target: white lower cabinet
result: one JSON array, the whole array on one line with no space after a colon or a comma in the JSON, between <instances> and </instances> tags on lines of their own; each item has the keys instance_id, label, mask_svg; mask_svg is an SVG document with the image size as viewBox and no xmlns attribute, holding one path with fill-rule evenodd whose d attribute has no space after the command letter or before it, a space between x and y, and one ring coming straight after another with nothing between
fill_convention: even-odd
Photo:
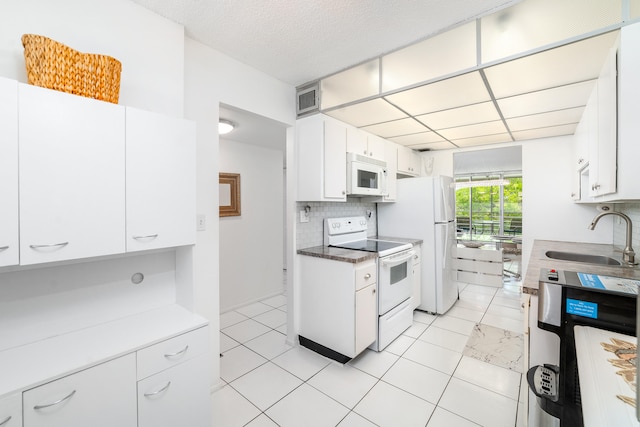
<instances>
[{"instance_id":1,"label":"white lower cabinet","mask_svg":"<svg viewBox=\"0 0 640 427\"><path fill-rule=\"evenodd\" d=\"M210 397L209 392L210 377L205 374L208 370L209 361L206 355L202 355L167 369L138 382L138 427L179 427L183 426L196 427L211 427L211 411L208 410Z\"/></svg>"},{"instance_id":2,"label":"white lower cabinet","mask_svg":"<svg viewBox=\"0 0 640 427\"><path fill-rule=\"evenodd\" d=\"M421 244L417 245L414 244L413 250L416 252L414 256L412 267L412 310L415 310L421 303L421 261Z\"/></svg>"},{"instance_id":3,"label":"white lower cabinet","mask_svg":"<svg viewBox=\"0 0 640 427\"><path fill-rule=\"evenodd\" d=\"M18 85L16 81L0 78L0 201L0 219L0 267L4 266L15 265L19 264L19 241L18 228L19 222L18 217L19 213L18 202L18 113L16 108L18 96ZM0 423L3 419L0 413Z\"/></svg>"},{"instance_id":4,"label":"white lower cabinet","mask_svg":"<svg viewBox=\"0 0 640 427\"><path fill-rule=\"evenodd\" d=\"M0 399L0 427L22 427L22 403L20 394L16 394Z\"/></svg>"},{"instance_id":5,"label":"white lower cabinet","mask_svg":"<svg viewBox=\"0 0 640 427\"><path fill-rule=\"evenodd\" d=\"M114 427L135 427L137 422L136 393L135 379L136 375L136 361L135 354L130 354L51 382L27 391L23 392L24 427Z\"/></svg>"}]
</instances>

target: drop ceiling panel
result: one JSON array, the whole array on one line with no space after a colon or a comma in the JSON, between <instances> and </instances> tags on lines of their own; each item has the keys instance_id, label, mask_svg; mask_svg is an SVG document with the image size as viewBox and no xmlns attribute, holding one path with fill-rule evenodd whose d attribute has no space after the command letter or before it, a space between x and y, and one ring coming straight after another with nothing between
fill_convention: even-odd
<instances>
[{"instance_id":1,"label":"drop ceiling panel","mask_svg":"<svg viewBox=\"0 0 640 427\"><path fill-rule=\"evenodd\" d=\"M407 115L384 100L380 98L327 112L326 114L347 123L357 127L362 127L370 125L399 119L408 117Z\"/></svg>"},{"instance_id":2,"label":"drop ceiling panel","mask_svg":"<svg viewBox=\"0 0 640 427\"><path fill-rule=\"evenodd\" d=\"M415 133L424 132L426 129L424 125L412 118L406 118L404 119L396 120L369 126L362 128L364 130L385 138L393 137L401 135L413 134Z\"/></svg>"},{"instance_id":3,"label":"drop ceiling panel","mask_svg":"<svg viewBox=\"0 0 640 427\"><path fill-rule=\"evenodd\" d=\"M584 107L573 108L538 114L514 118L506 120L507 125L512 132L534 129L552 126L571 124L577 124L580 120Z\"/></svg>"},{"instance_id":4,"label":"drop ceiling panel","mask_svg":"<svg viewBox=\"0 0 640 427\"><path fill-rule=\"evenodd\" d=\"M388 138L392 141L401 145L412 146L414 145L427 144L438 142L443 142L446 140L439 135L433 132L429 131L430 132L423 132L414 134L395 137Z\"/></svg>"},{"instance_id":5,"label":"drop ceiling panel","mask_svg":"<svg viewBox=\"0 0 640 427\"><path fill-rule=\"evenodd\" d=\"M577 124L568 124L570 125L565 125L549 127L515 132L512 133L516 141L520 141L534 139L544 138L548 137L568 135L572 135L575 131Z\"/></svg>"},{"instance_id":6,"label":"drop ceiling panel","mask_svg":"<svg viewBox=\"0 0 640 427\"><path fill-rule=\"evenodd\" d=\"M474 67L477 61L476 56L476 21L455 28L408 47L386 55L382 59L382 91L387 92L406 87ZM451 55L451 46L455 46L456 55Z\"/></svg>"},{"instance_id":7,"label":"drop ceiling panel","mask_svg":"<svg viewBox=\"0 0 640 427\"><path fill-rule=\"evenodd\" d=\"M505 118L510 118L558 110L586 105L590 95L595 86L595 80L583 82L559 87L506 98L498 99L497 102L502 113Z\"/></svg>"},{"instance_id":8,"label":"drop ceiling panel","mask_svg":"<svg viewBox=\"0 0 640 427\"><path fill-rule=\"evenodd\" d=\"M513 141L511 137L508 133L501 133L492 135L478 136L454 140L450 141L459 147L468 147L482 145L494 144L498 143L511 142Z\"/></svg>"},{"instance_id":9,"label":"drop ceiling panel","mask_svg":"<svg viewBox=\"0 0 640 427\"><path fill-rule=\"evenodd\" d=\"M483 123L464 126L437 131L444 137L449 140L454 140L479 136L483 136L507 133L507 129L502 121L492 121Z\"/></svg>"},{"instance_id":10,"label":"drop ceiling panel","mask_svg":"<svg viewBox=\"0 0 640 427\"><path fill-rule=\"evenodd\" d=\"M322 96L320 109L324 109L367 98L378 94L379 88L379 59L375 60L359 65L324 79L320 83Z\"/></svg>"},{"instance_id":11,"label":"drop ceiling panel","mask_svg":"<svg viewBox=\"0 0 640 427\"><path fill-rule=\"evenodd\" d=\"M411 115L418 115L489 101L490 96L478 71L458 76L384 97L390 102L397 106Z\"/></svg>"},{"instance_id":12,"label":"drop ceiling panel","mask_svg":"<svg viewBox=\"0 0 640 427\"><path fill-rule=\"evenodd\" d=\"M407 146L410 148L416 150L440 150L453 149L457 147L451 143L446 141L441 141L443 142L438 142L426 144L420 144Z\"/></svg>"},{"instance_id":13,"label":"drop ceiling panel","mask_svg":"<svg viewBox=\"0 0 640 427\"><path fill-rule=\"evenodd\" d=\"M485 63L537 48L606 27L621 21L622 1L618 0L595 1L575 0L537 0L535 1L523 1L509 8L481 18L482 63Z\"/></svg>"},{"instance_id":14,"label":"drop ceiling panel","mask_svg":"<svg viewBox=\"0 0 640 427\"><path fill-rule=\"evenodd\" d=\"M614 45L618 33L617 31L571 44L490 67L484 70L489 84L496 98L503 98L507 97L594 79L598 77L610 48Z\"/></svg>"},{"instance_id":15,"label":"drop ceiling panel","mask_svg":"<svg viewBox=\"0 0 640 427\"><path fill-rule=\"evenodd\" d=\"M500 117L492 101L477 104L471 105L418 116L416 118L433 130L436 130L485 122L500 120Z\"/></svg>"}]
</instances>

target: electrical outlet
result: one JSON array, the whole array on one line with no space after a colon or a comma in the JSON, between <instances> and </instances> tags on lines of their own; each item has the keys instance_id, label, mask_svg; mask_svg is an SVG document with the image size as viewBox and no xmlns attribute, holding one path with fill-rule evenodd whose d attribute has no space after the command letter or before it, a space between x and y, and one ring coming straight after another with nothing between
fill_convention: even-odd
<instances>
[{"instance_id":1,"label":"electrical outlet","mask_svg":"<svg viewBox=\"0 0 640 427\"><path fill-rule=\"evenodd\" d=\"M304 210L300 210L302 211L299 211L300 218L300 222L303 223L308 223L309 221L309 217L306 211Z\"/></svg>"},{"instance_id":2,"label":"electrical outlet","mask_svg":"<svg viewBox=\"0 0 640 427\"><path fill-rule=\"evenodd\" d=\"M200 215L197 215L197 231L205 231L206 229L206 216L202 214L198 214Z\"/></svg>"}]
</instances>

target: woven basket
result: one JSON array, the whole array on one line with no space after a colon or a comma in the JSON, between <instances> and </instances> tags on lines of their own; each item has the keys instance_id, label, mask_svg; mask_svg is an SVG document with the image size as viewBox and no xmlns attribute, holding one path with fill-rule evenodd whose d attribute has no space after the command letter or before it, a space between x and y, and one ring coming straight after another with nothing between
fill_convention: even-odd
<instances>
[{"instance_id":1,"label":"woven basket","mask_svg":"<svg viewBox=\"0 0 640 427\"><path fill-rule=\"evenodd\" d=\"M120 85L121 63L114 58L104 55L82 53L54 40L39 35L25 34L22 38L27 75L29 84L118 104Z\"/></svg>"}]
</instances>

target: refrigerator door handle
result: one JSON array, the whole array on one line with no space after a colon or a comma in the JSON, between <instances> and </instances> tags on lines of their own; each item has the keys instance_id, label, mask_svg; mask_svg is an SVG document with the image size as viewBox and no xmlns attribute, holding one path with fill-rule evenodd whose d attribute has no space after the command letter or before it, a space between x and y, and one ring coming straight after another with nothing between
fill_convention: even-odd
<instances>
[{"instance_id":1,"label":"refrigerator door handle","mask_svg":"<svg viewBox=\"0 0 640 427\"><path fill-rule=\"evenodd\" d=\"M442 265L444 271L447 267L448 250L449 234L449 228L448 224L445 228L444 240L442 243L442 250L443 252Z\"/></svg>"}]
</instances>

